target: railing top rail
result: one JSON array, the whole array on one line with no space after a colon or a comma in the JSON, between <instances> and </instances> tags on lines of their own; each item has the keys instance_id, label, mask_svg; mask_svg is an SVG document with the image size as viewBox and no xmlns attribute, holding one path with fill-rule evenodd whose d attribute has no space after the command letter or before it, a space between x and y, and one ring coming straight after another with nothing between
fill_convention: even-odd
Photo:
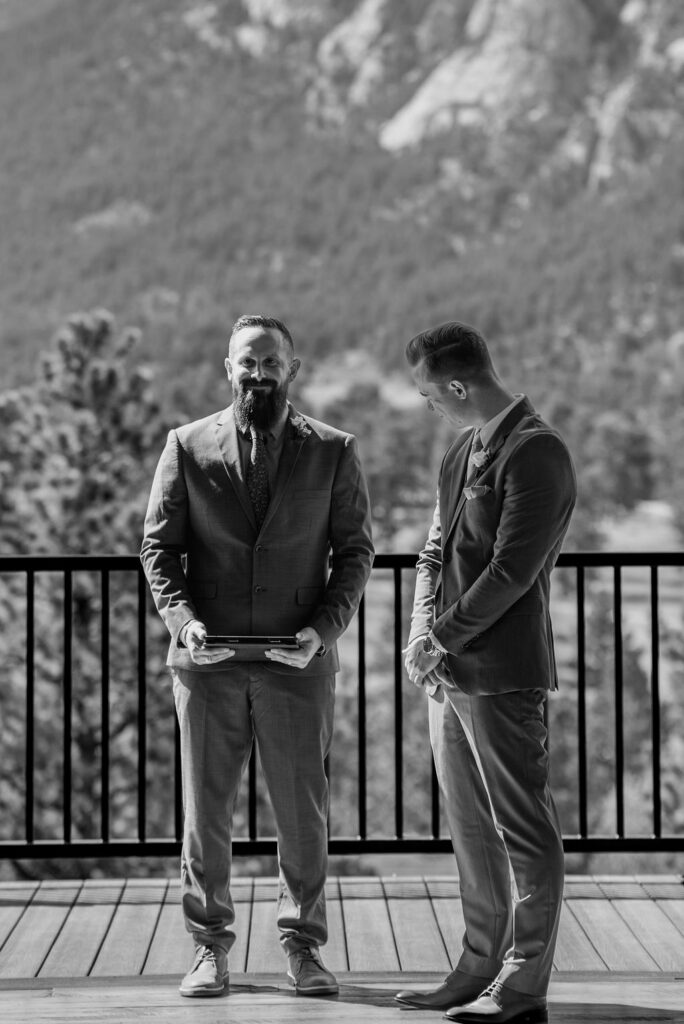
<instances>
[{"instance_id":1,"label":"railing top rail","mask_svg":"<svg viewBox=\"0 0 684 1024\"><path fill-rule=\"evenodd\" d=\"M113 554L61 554L57 555L0 555L0 572L24 571L32 569L45 571L84 570L132 570L141 568L139 558L134 554L119 555ZM684 550L662 551L564 551L559 555L558 567L621 567L684 566ZM396 553L379 553L375 555L374 569L414 568L418 557L416 553L400 552Z\"/></svg>"}]
</instances>

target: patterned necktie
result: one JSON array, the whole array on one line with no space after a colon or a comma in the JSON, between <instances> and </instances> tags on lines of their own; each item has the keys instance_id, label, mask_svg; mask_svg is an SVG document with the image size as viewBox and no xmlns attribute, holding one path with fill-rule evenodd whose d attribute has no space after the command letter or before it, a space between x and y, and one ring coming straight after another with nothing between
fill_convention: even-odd
<instances>
[{"instance_id":1,"label":"patterned necktie","mask_svg":"<svg viewBox=\"0 0 684 1024\"><path fill-rule=\"evenodd\" d=\"M468 460L466 478L466 484L469 484L476 475L478 467L472 457L483 450L483 444L481 438L480 430L478 428L474 434Z\"/></svg>"},{"instance_id":2,"label":"patterned necktie","mask_svg":"<svg viewBox=\"0 0 684 1024\"><path fill-rule=\"evenodd\" d=\"M259 530L260 529L266 514L270 498L265 446L263 435L257 432L254 426L250 426L250 430L252 445L247 471L247 486Z\"/></svg>"}]
</instances>

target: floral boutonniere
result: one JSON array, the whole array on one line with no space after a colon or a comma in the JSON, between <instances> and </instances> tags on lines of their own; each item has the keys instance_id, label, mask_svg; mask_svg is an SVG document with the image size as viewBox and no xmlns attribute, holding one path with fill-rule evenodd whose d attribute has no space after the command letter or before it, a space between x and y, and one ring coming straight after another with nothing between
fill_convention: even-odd
<instances>
[{"instance_id":1,"label":"floral boutonniere","mask_svg":"<svg viewBox=\"0 0 684 1024\"><path fill-rule=\"evenodd\" d=\"M486 485L472 485L465 488L463 492L466 500L471 500L482 497L491 492L492 488Z\"/></svg>"},{"instance_id":2,"label":"floral boutonniere","mask_svg":"<svg viewBox=\"0 0 684 1024\"><path fill-rule=\"evenodd\" d=\"M472 453L470 457L473 464L479 471L484 470L489 464L492 458L492 451L488 448L484 448L479 451Z\"/></svg>"},{"instance_id":3,"label":"floral boutonniere","mask_svg":"<svg viewBox=\"0 0 684 1024\"><path fill-rule=\"evenodd\" d=\"M292 418L291 422L296 434L303 439L309 436L312 432L304 417L300 413L298 415Z\"/></svg>"}]
</instances>

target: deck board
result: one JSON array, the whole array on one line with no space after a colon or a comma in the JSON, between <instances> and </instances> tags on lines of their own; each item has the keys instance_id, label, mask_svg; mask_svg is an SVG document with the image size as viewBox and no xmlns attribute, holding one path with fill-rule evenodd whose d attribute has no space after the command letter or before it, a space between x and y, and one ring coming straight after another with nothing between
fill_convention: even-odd
<instances>
[{"instance_id":1,"label":"deck board","mask_svg":"<svg viewBox=\"0 0 684 1024\"><path fill-rule=\"evenodd\" d=\"M21 882L6 882L0 889L0 949L2 947L24 913L26 908L30 903L39 886L38 882L25 883Z\"/></svg>"},{"instance_id":2,"label":"deck board","mask_svg":"<svg viewBox=\"0 0 684 1024\"><path fill-rule=\"evenodd\" d=\"M386 879L383 884L391 923L401 967L405 969L447 972L451 969L446 946L428 892L425 880L421 878Z\"/></svg>"},{"instance_id":3,"label":"deck board","mask_svg":"<svg viewBox=\"0 0 684 1024\"><path fill-rule=\"evenodd\" d=\"M48 881L42 883L3 947L0 959L0 978L33 977L37 975L45 959L49 954L83 885L80 881Z\"/></svg>"},{"instance_id":4,"label":"deck board","mask_svg":"<svg viewBox=\"0 0 684 1024\"><path fill-rule=\"evenodd\" d=\"M622 899L614 900L612 904L640 942L663 971L671 971L684 970L684 937L655 901Z\"/></svg>"},{"instance_id":5,"label":"deck board","mask_svg":"<svg viewBox=\"0 0 684 1024\"><path fill-rule=\"evenodd\" d=\"M589 899L572 900L572 910L588 939L602 958L609 970L616 971L651 971L659 969L657 963L644 948L610 901Z\"/></svg>"},{"instance_id":6,"label":"deck board","mask_svg":"<svg viewBox=\"0 0 684 1024\"><path fill-rule=\"evenodd\" d=\"M400 965L390 918L381 879L374 877L359 877L340 877L340 885L350 970L377 971L399 971Z\"/></svg>"},{"instance_id":7,"label":"deck board","mask_svg":"<svg viewBox=\"0 0 684 1024\"><path fill-rule=\"evenodd\" d=\"M607 971L608 967L591 942L572 910L573 901L566 901L562 907L558 936L554 959L554 969L560 971Z\"/></svg>"},{"instance_id":8,"label":"deck board","mask_svg":"<svg viewBox=\"0 0 684 1024\"><path fill-rule=\"evenodd\" d=\"M185 928L180 903L180 882L175 879L169 881L159 913L157 924L143 969L144 975L173 974L182 975L187 971L194 956L194 944L191 937Z\"/></svg>"},{"instance_id":9,"label":"deck board","mask_svg":"<svg viewBox=\"0 0 684 1024\"><path fill-rule=\"evenodd\" d=\"M137 975L142 973L158 920L168 883L166 879L130 879L125 882L123 890L108 930L90 973L94 977L111 977Z\"/></svg>"},{"instance_id":10,"label":"deck board","mask_svg":"<svg viewBox=\"0 0 684 1024\"><path fill-rule=\"evenodd\" d=\"M183 924L178 879L108 879L87 881L46 881L42 883L0 883L0 990L15 979L35 980L36 984L70 978L109 981L139 976L151 982L158 976L182 977L192 961L194 946ZM337 974L414 972L423 977L443 977L458 959L462 942L463 920L458 878L345 876L329 879L326 888L330 940L322 951L325 963ZM615 972L640 972L653 976L684 971L684 887L677 877L659 876L572 878L567 880L554 966L556 975L588 973L597 978ZM231 977L286 977L287 961L280 944L276 920L277 878L236 877L233 886L237 938L230 957Z\"/></svg>"},{"instance_id":11,"label":"deck board","mask_svg":"<svg viewBox=\"0 0 684 1024\"><path fill-rule=\"evenodd\" d=\"M108 930L124 888L123 881L86 880L66 918L59 934L40 968L39 976L54 977L85 976L89 974Z\"/></svg>"}]
</instances>

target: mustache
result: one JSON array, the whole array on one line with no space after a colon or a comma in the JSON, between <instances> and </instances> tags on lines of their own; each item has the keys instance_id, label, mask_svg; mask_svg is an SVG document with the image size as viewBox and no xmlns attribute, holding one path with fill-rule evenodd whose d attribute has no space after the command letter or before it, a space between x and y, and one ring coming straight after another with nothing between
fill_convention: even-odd
<instances>
[{"instance_id":1,"label":"mustache","mask_svg":"<svg viewBox=\"0 0 684 1024\"><path fill-rule=\"evenodd\" d=\"M239 388L242 393L255 392L267 390L272 392L276 390L277 386L277 382L270 380L266 380L259 382L242 382L239 384Z\"/></svg>"}]
</instances>

